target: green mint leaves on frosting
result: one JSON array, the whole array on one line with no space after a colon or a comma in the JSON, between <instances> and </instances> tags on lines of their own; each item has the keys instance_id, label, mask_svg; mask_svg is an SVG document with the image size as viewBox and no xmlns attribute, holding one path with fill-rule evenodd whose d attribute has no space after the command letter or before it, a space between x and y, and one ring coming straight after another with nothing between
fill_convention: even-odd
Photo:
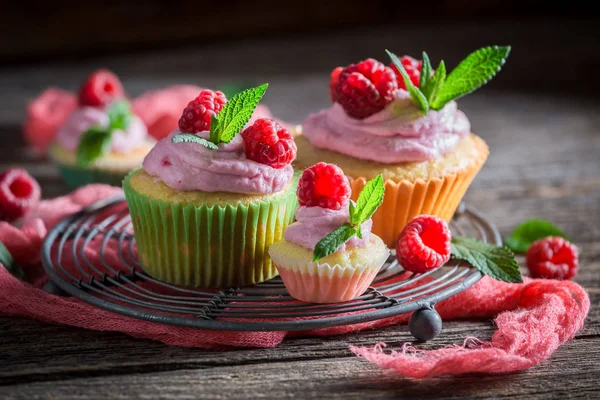
<instances>
[{"instance_id":1,"label":"green mint leaves on frosting","mask_svg":"<svg viewBox=\"0 0 600 400\"><path fill-rule=\"evenodd\" d=\"M484 274L501 281L512 283L519 283L523 282L519 267L513 252L507 246L496 246L471 238L459 236L453 236L451 243L451 259L466 262Z\"/></svg>"},{"instance_id":2,"label":"green mint leaves on frosting","mask_svg":"<svg viewBox=\"0 0 600 400\"><path fill-rule=\"evenodd\" d=\"M430 109L439 110L449 102L472 92L484 85L499 72L506 60L511 50L511 46L489 46L480 49L470 54L455 67L447 76L444 61L441 61L438 67L433 74L431 64L428 55L423 51L422 68L419 87L412 84L402 64L396 55L390 51L385 50L393 63L402 75L406 88L411 98L421 111L427 113Z\"/></svg>"},{"instance_id":3,"label":"green mint leaves on frosting","mask_svg":"<svg viewBox=\"0 0 600 400\"><path fill-rule=\"evenodd\" d=\"M266 83L260 86L242 91L231 98L217 115L212 118L210 132L210 141L217 145L221 142L228 143L239 133L248 122L261 99L268 88L268 84Z\"/></svg>"},{"instance_id":4,"label":"green mint leaves on frosting","mask_svg":"<svg viewBox=\"0 0 600 400\"><path fill-rule=\"evenodd\" d=\"M382 175L379 175L367 183L361 192L356 203L350 201L349 208L349 216L350 222L343 225L321 239L315 246L313 256L313 262L334 253L354 235L362 239L361 225L372 217L378 207L382 204L385 190Z\"/></svg>"},{"instance_id":5,"label":"green mint leaves on frosting","mask_svg":"<svg viewBox=\"0 0 600 400\"><path fill-rule=\"evenodd\" d=\"M202 145L207 148L213 150L217 150L218 146L212 142L209 141L194 134L186 133L181 133L176 135L172 139L172 143L196 143Z\"/></svg>"},{"instance_id":6,"label":"green mint leaves on frosting","mask_svg":"<svg viewBox=\"0 0 600 400\"><path fill-rule=\"evenodd\" d=\"M558 236L569 240L568 236L557 227L550 222L542 219L534 218L525 221L516 227L510 236L509 236L504 239L506 246L510 248L513 251L519 253L525 253L532 243L540 239L550 236Z\"/></svg>"},{"instance_id":7,"label":"green mint leaves on frosting","mask_svg":"<svg viewBox=\"0 0 600 400\"><path fill-rule=\"evenodd\" d=\"M132 118L132 112L129 103L124 100L114 102L110 105L107 111L109 121L108 126L93 125L87 131L83 133L78 146L76 154L76 160L78 165L85 167L89 165L109 150L113 131L116 130L126 130L130 123Z\"/></svg>"},{"instance_id":8,"label":"green mint leaves on frosting","mask_svg":"<svg viewBox=\"0 0 600 400\"><path fill-rule=\"evenodd\" d=\"M172 138L173 143L191 142L200 144L210 149L217 150L219 143L228 143L241 131L251 118L254 111L262 98L268 87L267 82L265 84L239 92L226 102L222 109L217 115L212 117L210 126L209 139L207 140L190 133L180 133Z\"/></svg>"}]
</instances>

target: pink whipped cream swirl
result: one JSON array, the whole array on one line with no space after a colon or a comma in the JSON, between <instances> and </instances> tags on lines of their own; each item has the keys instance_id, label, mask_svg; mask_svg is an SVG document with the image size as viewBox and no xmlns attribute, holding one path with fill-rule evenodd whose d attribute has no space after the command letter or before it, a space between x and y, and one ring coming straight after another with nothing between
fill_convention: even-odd
<instances>
[{"instance_id":1,"label":"pink whipped cream swirl","mask_svg":"<svg viewBox=\"0 0 600 400\"><path fill-rule=\"evenodd\" d=\"M288 241L308 249L313 250L317 243L324 237L336 229L349 221L349 214L348 203L338 210L333 210L320 207L309 207L301 206L297 209L295 214L296 222L288 226L284 233L284 238ZM372 220L370 219L363 223L361 227L361 231L363 238L359 239L356 235L351 237L338 251L343 251L347 248L358 247L364 247L368 244L371 232L372 224Z\"/></svg>"},{"instance_id":2,"label":"pink whipped cream swirl","mask_svg":"<svg viewBox=\"0 0 600 400\"><path fill-rule=\"evenodd\" d=\"M227 192L247 194L272 194L283 190L291 181L293 177L293 167L289 165L279 169L247 159L242 137L238 134L230 143L221 143L218 150L212 150L196 143L172 143L172 137L181 131L176 130L165 138L159 141L146 157L143 163L143 168L148 174L157 178L173 189L182 191ZM200 132L198 136L208 138L208 132Z\"/></svg>"},{"instance_id":3,"label":"pink whipped cream swirl","mask_svg":"<svg viewBox=\"0 0 600 400\"><path fill-rule=\"evenodd\" d=\"M405 90L397 90L396 99L380 112L361 120L348 116L340 104L334 103L330 108L311 115L303 122L303 134L315 147L330 150L361 159L390 164L408 162L418 162L438 158L453 150L457 145L470 131L470 123L464 113L458 110L455 102L450 102L439 111L430 111L425 115L416 107Z\"/></svg>"},{"instance_id":4,"label":"pink whipped cream swirl","mask_svg":"<svg viewBox=\"0 0 600 400\"><path fill-rule=\"evenodd\" d=\"M56 139L59 145L71 151L75 151L79 144L82 134L94 125L108 126L109 120L108 115L106 110L101 108L83 106L74 110L64 124L59 128ZM144 146L148 140L148 133L145 125L137 116L133 116L128 126L125 130L113 130L110 148L112 152L125 153L135 150Z\"/></svg>"}]
</instances>

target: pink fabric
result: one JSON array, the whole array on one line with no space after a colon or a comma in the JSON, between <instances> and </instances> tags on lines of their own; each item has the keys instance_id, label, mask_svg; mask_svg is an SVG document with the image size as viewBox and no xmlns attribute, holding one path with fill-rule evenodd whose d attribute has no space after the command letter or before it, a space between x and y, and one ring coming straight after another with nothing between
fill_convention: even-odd
<instances>
[{"instance_id":1,"label":"pink fabric","mask_svg":"<svg viewBox=\"0 0 600 400\"><path fill-rule=\"evenodd\" d=\"M418 351L406 343L399 352L385 353L383 344L371 348L351 347L352 351L370 361L404 376L416 378L473 373L499 373L526 369L548 358L560 345L574 336L582 327L590 305L588 294L577 283L537 280L528 280L523 284L508 284L485 278L470 289L438 304L436 308L444 319L497 316L495 322L499 329L488 344L468 338L463 345L428 351ZM46 281L39 259L39 249L46 234L61 218L100 199L119 193L120 189L104 185L91 185L76 191L69 196L43 202L33 211L20 229L0 221L0 239L7 247L15 259L26 271L31 284L17 280L4 269L0 267L0 315L27 317L47 322L105 331L118 331L132 336L160 341L171 345L217 349L237 347L272 347L282 342L284 338L310 334L321 336L338 334L408 322L408 315L354 325L306 332L231 332L200 330L159 324L130 318L99 309L73 298L53 296L40 289ZM116 262L116 249L112 246L105 255L111 263ZM97 257L97 244L85 254L92 260Z\"/></svg>"}]
</instances>

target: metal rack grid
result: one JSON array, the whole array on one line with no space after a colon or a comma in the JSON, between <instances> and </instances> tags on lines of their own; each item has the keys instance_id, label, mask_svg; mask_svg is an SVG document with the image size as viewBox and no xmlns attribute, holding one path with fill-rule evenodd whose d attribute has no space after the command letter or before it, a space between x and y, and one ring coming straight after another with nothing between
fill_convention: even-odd
<instances>
[{"instance_id":1,"label":"metal rack grid","mask_svg":"<svg viewBox=\"0 0 600 400\"><path fill-rule=\"evenodd\" d=\"M206 329L242 331L274 331L309 330L354 324L386 318L421 309L433 310L433 305L466 289L481 278L481 273L467 265L447 265L424 274L416 274L403 271L393 256L387 261L369 289L357 299L337 304L312 304L300 302L290 297L279 277L251 287L216 290L174 286L157 280L144 273L135 253L135 239L126 203L122 196L99 202L61 221L48 235L42 250L43 264L52 281L68 294L101 308L133 317L161 323ZM462 204L451 224L452 233L472 236L496 244L502 244L497 229L472 207Z\"/></svg>"}]
</instances>

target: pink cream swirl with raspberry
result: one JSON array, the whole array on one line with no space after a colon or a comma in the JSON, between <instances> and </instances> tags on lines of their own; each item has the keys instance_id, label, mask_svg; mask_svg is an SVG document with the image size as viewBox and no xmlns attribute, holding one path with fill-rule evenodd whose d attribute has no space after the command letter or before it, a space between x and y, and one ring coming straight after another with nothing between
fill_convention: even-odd
<instances>
[{"instance_id":1,"label":"pink cream swirl with raspberry","mask_svg":"<svg viewBox=\"0 0 600 400\"><path fill-rule=\"evenodd\" d=\"M324 237L349 221L349 213L348 202L338 210L334 210L317 206L313 207L300 206L295 213L296 222L288 226L284 233L284 238L288 241L308 249L313 250L317 243ZM358 247L364 247L368 244L371 233L372 221L370 218L361 225L362 240L355 235L351 237L338 251L343 251L347 248Z\"/></svg>"},{"instance_id":2,"label":"pink cream swirl with raspberry","mask_svg":"<svg viewBox=\"0 0 600 400\"><path fill-rule=\"evenodd\" d=\"M303 125L303 134L315 147L330 150L361 159L390 164L408 162L418 162L438 158L453 150L470 131L470 123L464 113L457 109L457 104L453 100L439 111L430 110L425 116L414 104L405 90L396 90L395 100L380 111L362 120L349 117L340 104L335 102L330 108L308 116Z\"/></svg>"},{"instance_id":3,"label":"pink cream swirl with raspberry","mask_svg":"<svg viewBox=\"0 0 600 400\"><path fill-rule=\"evenodd\" d=\"M286 188L293 178L293 167L289 165L279 169L246 158L244 143L241 135L237 135L231 142L218 144L219 150L211 150L198 143L172 143L172 137L180 133L179 129L175 130L165 138L159 141L146 157L142 165L144 170L150 175L155 177L174 190L185 191L226 192L248 194L271 194L281 191ZM198 136L208 139L208 131L197 133Z\"/></svg>"},{"instance_id":4,"label":"pink cream swirl with raspberry","mask_svg":"<svg viewBox=\"0 0 600 400\"><path fill-rule=\"evenodd\" d=\"M109 122L109 118L106 109L94 107L83 106L74 110L64 124L59 128L56 139L57 143L62 147L71 151L75 151L79 145L83 133L93 126L98 125L104 127L108 126ZM132 116L130 123L125 130L113 130L111 140L111 152L126 153L142 147L148 142L148 132L144 123L136 116Z\"/></svg>"}]
</instances>

